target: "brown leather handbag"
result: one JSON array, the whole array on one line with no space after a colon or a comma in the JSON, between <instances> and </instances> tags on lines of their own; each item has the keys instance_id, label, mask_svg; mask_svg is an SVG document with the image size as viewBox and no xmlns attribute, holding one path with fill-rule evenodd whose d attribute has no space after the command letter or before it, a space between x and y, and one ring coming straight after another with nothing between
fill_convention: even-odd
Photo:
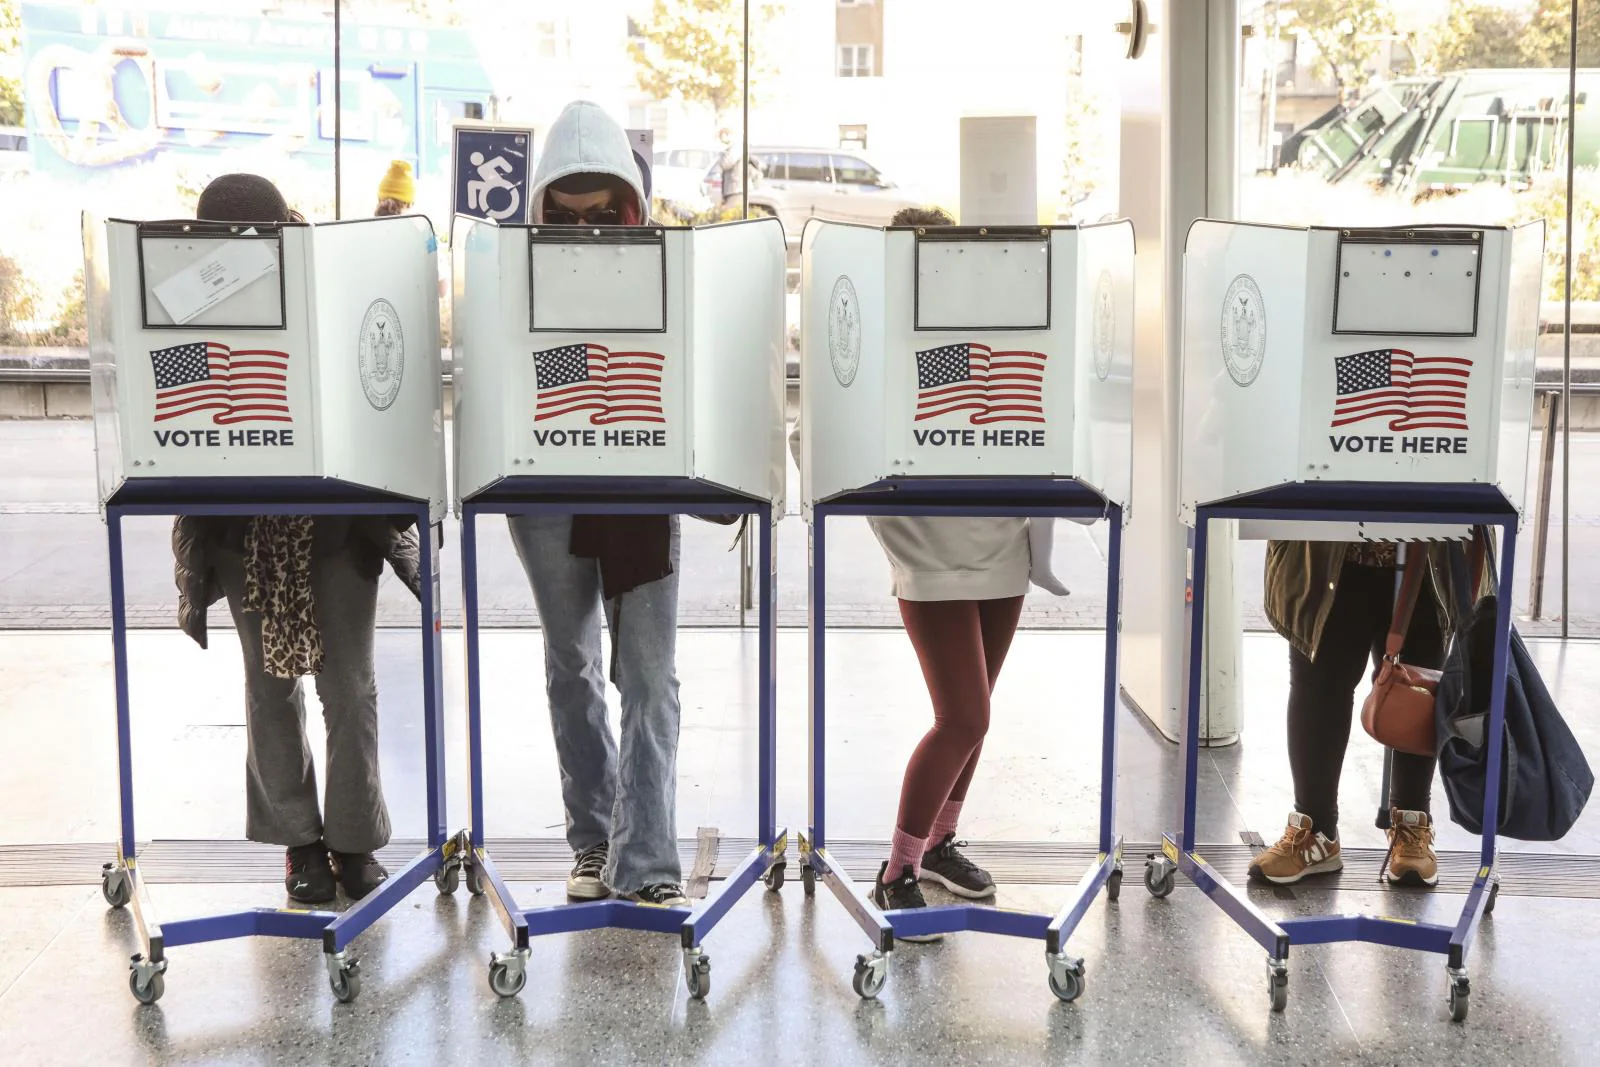
<instances>
[{"instance_id":1,"label":"brown leather handbag","mask_svg":"<svg viewBox=\"0 0 1600 1067\"><path fill-rule=\"evenodd\" d=\"M1376 680L1363 705L1361 721L1368 734L1385 746L1399 752L1432 757L1437 755L1435 723L1435 696L1442 671L1406 664L1402 659L1404 640L1418 599L1426 565L1425 559L1412 562L1409 548L1401 565L1401 579L1383 659Z\"/></svg>"}]
</instances>

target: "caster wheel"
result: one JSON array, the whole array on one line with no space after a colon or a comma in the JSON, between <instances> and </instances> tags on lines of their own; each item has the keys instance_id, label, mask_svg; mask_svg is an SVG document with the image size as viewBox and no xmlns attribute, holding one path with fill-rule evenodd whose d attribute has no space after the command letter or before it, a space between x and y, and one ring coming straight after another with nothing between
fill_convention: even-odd
<instances>
[{"instance_id":1,"label":"caster wheel","mask_svg":"<svg viewBox=\"0 0 1600 1067\"><path fill-rule=\"evenodd\" d=\"M808 865L802 865L801 874L804 896L811 897L815 895L817 882L817 875L815 869Z\"/></svg>"},{"instance_id":2,"label":"caster wheel","mask_svg":"<svg viewBox=\"0 0 1600 1067\"><path fill-rule=\"evenodd\" d=\"M764 877L764 881L769 891L774 892L780 891L785 881L785 864L780 861L769 868Z\"/></svg>"},{"instance_id":3,"label":"caster wheel","mask_svg":"<svg viewBox=\"0 0 1600 1067\"><path fill-rule=\"evenodd\" d=\"M148 982L141 988L138 981L138 971L130 971L129 980L129 987L135 998L142 1004L148 1005L156 1003L164 993L164 977L160 972L151 976Z\"/></svg>"},{"instance_id":4,"label":"caster wheel","mask_svg":"<svg viewBox=\"0 0 1600 1067\"><path fill-rule=\"evenodd\" d=\"M685 977L690 997L697 1000L704 1000L709 994L711 987L711 961L709 957L700 953L685 954Z\"/></svg>"},{"instance_id":5,"label":"caster wheel","mask_svg":"<svg viewBox=\"0 0 1600 1067\"><path fill-rule=\"evenodd\" d=\"M125 871L108 865L103 872L102 881L102 893L108 905L113 908L121 908L128 904L132 896L131 880Z\"/></svg>"},{"instance_id":6,"label":"caster wheel","mask_svg":"<svg viewBox=\"0 0 1600 1067\"><path fill-rule=\"evenodd\" d=\"M336 999L341 1003L351 1003L358 998L361 988L359 965L355 960L348 963L330 968L330 987Z\"/></svg>"},{"instance_id":7,"label":"caster wheel","mask_svg":"<svg viewBox=\"0 0 1600 1067\"><path fill-rule=\"evenodd\" d=\"M1106 887L1106 894L1108 902L1118 902L1124 875L1121 868L1116 868L1110 873Z\"/></svg>"},{"instance_id":8,"label":"caster wheel","mask_svg":"<svg viewBox=\"0 0 1600 1067\"><path fill-rule=\"evenodd\" d=\"M465 867L465 881L468 892L474 896L481 896L485 891L483 879L479 869L476 865L468 864Z\"/></svg>"},{"instance_id":9,"label":"caster wheel","mask_svg":"<svg viewBox=\"0 0 1600 1067\"><path fill-rule=\"evenodd\" d=\"M526 968L520 965L514 966L498 958L491 958L489 969L489 983L493 991L501 998L509 998L518 995L525 987L527 976Z\"/></svg>"},{"instance_id":10,"label":"caster wheel","mask_svg":"<svg viewBox=\"0 0 1600 1067\"><path fill-rule=\"evenodd\" d=\"M1450 984L1448 1001L1450 1017L1453 1022L1460 1023L1467 1019L1469 1011L1470 984L1467 978L1463 975L1458 977L1453 977Z\"/></svg>"},{"instance_id":11,"label":"caster wheel","mask_svg":"<svg viewBox=\"0 0 1600 1067\"><path fill-rule=\"evenodd\" d=\"M1497 902L1500 891L1500 883L1496 881L1491 884L1488 897L1483 914L1485 918L1493 915Z\"/></svg>"},{"instance_id":12,"label":"caster wheel","mask_svg":"<svg viewBox=\"0 0 1600 1067\"><path fill-rule=\"evenodd\" d=\"M1285 1011L1288 999L1288 976L1286 971L1274 970L1269 970L1269 998L1271 1011L1275 1013L1281 1013Z\"/></svg>"},{"instance_id":13,"label":"caster wheel","mask_svg":"<svg viewBox=\"0 0 1600 1067\"><path fill-rule=\"evenodd\" d=\"M863 999L876 999L886 983L887 977L887 965L882 959L874 960L864 955L858 955L852 981L852 987L855 993Z\"/></svg>"},{"instance_id":14,"label":"caster wheel","mask_svg":"<svg viewBox=\"0 0 1600 1067\"><path fill-rule=\"evenodd\" d=\"M1175 874L1170 871L1158 874L1156 865L1152 863L1147 865L1145 873L1145 885L1150 894L1157 899L1162 899L1170 895L1175 887Z\"/></svg>"},{"instance_id":15,"label":"caster wheel","mask_svg":"<svg viewBox=\"0 0 1600 1067\"><path fill-rule=\"evenodd\" d=\"M1070 1003L1081 997L1086 985L1086 975L1080 962L1073 966L1051 966L1048 975L1048 983L1051 991L1061 1002Z\"/></svg>"},{"instance_id":16,"label":"caster wheel","mask_svg":"<svg viewBox=\"0 0 1600 1067\"><path fill-rule=\"evenodd\" d=\"M455 893L460 883L460 865L450 864L435 871L434 878L437 889L441 895L449 896Z\"/></svg>"}]
</instances>

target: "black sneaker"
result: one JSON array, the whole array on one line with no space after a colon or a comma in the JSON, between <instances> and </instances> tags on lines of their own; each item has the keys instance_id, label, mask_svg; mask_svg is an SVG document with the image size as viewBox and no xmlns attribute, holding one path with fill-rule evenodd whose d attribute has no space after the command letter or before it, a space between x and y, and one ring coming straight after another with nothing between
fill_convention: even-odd
<instances>
[{"instance_id":1,"label":"black sneaker","mask_svg":"<svg viewBox=\"0 0 1600 1067\"><path fill-rule=\"evenodd\" d=\"M973 863L958 850L967 843L955 841L953 832L947 834L938 844L924 854L922 860L921 879L939 883L951 893L970 899L979 899L993 896L996 890L994 881L987 871Z\"/></svg>"},{"instance_id":2,"label":"black sneaker","mask_svg":"<svg viewBox=\"0 0 1600 1067\"><path fill-rule=\"evenodd\" d=\"M332 854L338 866L341 885L347 897L352 900L361 900L388 879L388 872L377 860L372 853L344 853L336 852Z\"/></svg>"},{"instance_id":3,"label":"black sneaker","mask_svg":"<svg viewBox=\"0 0 1600 1067\"><path fill-rule=\"evenodd\" d=\"M644 886L638 891L628 895L627 899L635 903L672 908L685 908L689 906L689 901L680 885L673 883L661 883Z\"/></svg>"},{"instance_id":4,"label":"black sneaker","mask_svg":"<svg viewBox=\"0 0 1600 1067\"><path fill-rule=\"evenodd\" d=\"M896 911L925 908L927 905L917 880L909 866L903 867L901 875L889 884L884 881L888 865L886 860L881 866L871 893L871 899L874 905L883 911ZM942 940L943 934L908 936L896 934L895 940L919 943L927 943Z\"/></svg>"},{"instance_id":5,"label":"black sneaker","mask_svg":"<svg viewBox=\"0 0 1600 1067\"><path fill-rule=\"evenodd\" d=\"M593 900L605 899L611 895L611 890L602 881L602 873L609 858L609 842L603 841L576 854L574 867L567 881L567 894L570 899Z\"/></svg>"},{"instance_id":6,"label":"black sneaker","mask_svg":"<svg viewBox=\"0 0 1600 1067\"><path fill-rule=\"evenodd\" d=\"M337 885L326 846L320 840L311 844L291 847L286 850L284 885L290 898L301 903L325 903L336 899Z\"/></svg>"}]
</instances>

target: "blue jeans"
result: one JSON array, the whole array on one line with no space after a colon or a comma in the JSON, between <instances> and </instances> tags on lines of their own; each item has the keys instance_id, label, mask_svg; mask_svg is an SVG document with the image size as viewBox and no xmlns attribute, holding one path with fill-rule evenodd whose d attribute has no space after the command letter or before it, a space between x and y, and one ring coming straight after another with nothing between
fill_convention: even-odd
<instances>
[{"instance_id":1,"label":"blue jeans","mask_svg":"<svg viewBox=\"0 0 1600 1067\"><path fill-rule=\"evenodd\" d=\"M566 812L568 843L577 852L609 840L612 848L603 881L618 894L633 893L647 885L682 882L675 818L676 760L681 714L675 664L680 536L678 517L672 517L671 554L674 574L603 603L599 567L596 561L570 554L571 516L510 516L512 541L532 586L543 634L547 692ZM614 645L614 682L621 696L621 753L607 723L606 668L600 633L602 611Z\"/></svg>"}]
</instances>

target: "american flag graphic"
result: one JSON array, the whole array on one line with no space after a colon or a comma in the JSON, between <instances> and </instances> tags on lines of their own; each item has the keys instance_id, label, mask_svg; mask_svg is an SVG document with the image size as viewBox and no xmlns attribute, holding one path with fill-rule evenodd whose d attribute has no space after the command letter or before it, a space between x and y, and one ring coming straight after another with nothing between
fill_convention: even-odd
<instances>
[{"instance_id":1,"label":"american flag graphic","mask_svg":"<svg viewBox=\"0 0 1600 1067\"><path fill-rule=\"evenodd\" d=\"M199 341L151 351L156 388L156 411L154 421L160 422L202 412L212 412L212 423L224 425L245 422L292 422L287 401L287 372L289 357L285 352L259 349L233 349L219 342Z\"/></svg>"},{"instance_id":2,"label":"american flag graphic","mask_svg":"<svg viewBox=\"0 0 1600 1067\"><path fill-rule=\"evenodd\" d=\"M982 344L960 343L917 352L918 394L914 422L966 411L971 413L968 421L974 424L1001 422L1045 422L1042 400L1042 387L1046 358L1044 353L1028 351L996 351Z\"/></svg>"},{"instance_id":3,"label":"american flag graphic","mask_svg":"<svg viewBox=\"0 0 1600 1067\"><path fill-rule=\"evenodd\" d=\"M1409 351L1387 348L1336 358L1336 400L1331 426L1336 428L1374 419L1388 419L1390 431L1435 429L1467 431L1466 402L1472 360L1456 357L1418 357Z\"/></svg>"},{"instance_id":4,"label":"american flag graphic","mask_svg":"<svg viewBox=\"0 0 1600 1067\"><path fill-rule=\"evenodd\" d=\"M534 353L537 381L536 422L588 411L590 424L599 425L626 422L664 423L661 388L665 356L647 351L614 351L597 344L573 344Z\"/></svg>"}]
</instances>

